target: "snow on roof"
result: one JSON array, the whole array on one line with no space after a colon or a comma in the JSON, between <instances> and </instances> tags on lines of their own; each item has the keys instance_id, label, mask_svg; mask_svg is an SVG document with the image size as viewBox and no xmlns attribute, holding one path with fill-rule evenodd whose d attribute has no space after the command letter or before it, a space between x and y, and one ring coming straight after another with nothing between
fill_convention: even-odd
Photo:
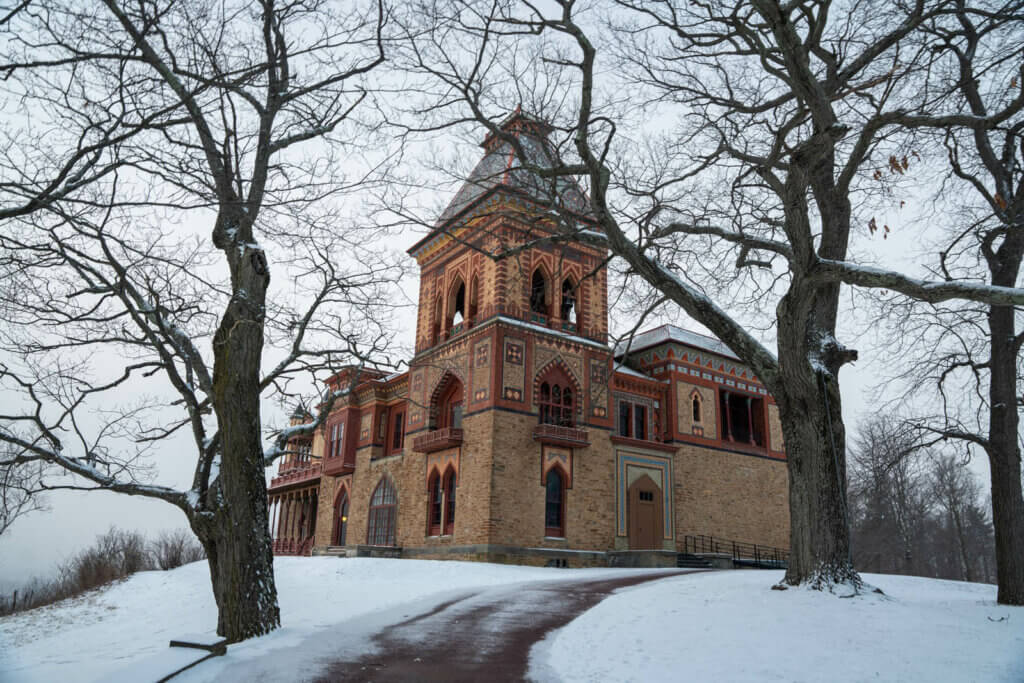
<instances>
[{"instance_id":1,"label":"snow on roof","mask_svg":"<svg viewBox=\"0 0 1024 683\"><path fill-rule=\"evenodd\" d=\"M622 364L615 364L614 368L614 372L632 376L652 381L662 381Z\"/></svg>"},{"instance_id":2,"label":"snow on roof","mask_svg":"<svg viewBox=\"0 0 1024 683\"><path fill-rule=\"evenodd\" d=\"M672 325L667 324L638 334L621 342L615 347L614 354L617 359L624 356L628 350L631 355L652 347L671 342L679 343L721 355L736 360L742 360L726 345L717 339Z\"/></svg>"}]
</instances>

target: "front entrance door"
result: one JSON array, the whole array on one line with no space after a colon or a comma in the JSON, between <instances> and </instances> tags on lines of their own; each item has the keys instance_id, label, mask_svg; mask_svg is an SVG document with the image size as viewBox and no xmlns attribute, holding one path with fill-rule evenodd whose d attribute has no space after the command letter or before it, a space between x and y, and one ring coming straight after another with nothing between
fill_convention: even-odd
<instances>
[{"instance_id":1,"label":"front entrance door","mask_svg":"<svg viewBox=\"0 0 1024 683\"><path fill-rule=\"evenodd\" d=\"M663 505L661 488L647 475L643 475L628 488L628 520L630 549L661 549L663 532Z\"/></svg>"}]
</instances>

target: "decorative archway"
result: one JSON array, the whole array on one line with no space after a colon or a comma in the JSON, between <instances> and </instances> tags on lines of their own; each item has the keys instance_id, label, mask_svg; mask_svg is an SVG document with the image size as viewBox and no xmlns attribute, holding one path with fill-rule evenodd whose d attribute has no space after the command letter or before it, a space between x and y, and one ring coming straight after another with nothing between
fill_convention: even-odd
<instances>
[{"instance_id":1,"label":"decorative archway","mask_svg":"<svg viewBox=\"0 0 1024 683\"><path fill-rule=\"evenodd\" d=\"M347 528L349 513L350 498L347 484L342 482L335 495L333 505L333 521L331 535L331 544L339 546L343 546L347 544Z\"/></svg>"},{"instance_id":2,"label":"decorative archway","mask_svg":"<svg viewBox=\"0 0 1024 683\"><path fill-rule=\"evenodd\" d=\"M431 394L430 403L430 428L439 429L447 427L460 427L464 394L464 383L455 373L449 370L440 379Z\"/></svg>"}]
</instances>

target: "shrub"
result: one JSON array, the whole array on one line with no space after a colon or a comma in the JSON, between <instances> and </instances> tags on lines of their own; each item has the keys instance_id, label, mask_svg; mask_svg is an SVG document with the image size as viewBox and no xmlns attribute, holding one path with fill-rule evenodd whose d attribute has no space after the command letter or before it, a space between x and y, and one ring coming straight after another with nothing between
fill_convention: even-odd
<instances>
[{"instance_id":1,"label":"shrub","mask_svg":"<svg viewBox=\"0 0 1024 683\"><path fill-rule=\"evenodd\" d=\"M150 545L150 552L155 565L161 569L168 570L205 558L205 551L194 535L184 530L180 529L172 532L162 532Z\"/></svg>"}]
</instances>

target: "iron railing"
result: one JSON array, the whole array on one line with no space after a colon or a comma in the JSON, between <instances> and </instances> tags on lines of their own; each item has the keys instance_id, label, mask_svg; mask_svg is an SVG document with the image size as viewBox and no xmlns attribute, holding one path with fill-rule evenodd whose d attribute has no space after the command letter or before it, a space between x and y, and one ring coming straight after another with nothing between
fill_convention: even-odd
<instances>
[{"instance_id":1,"label":"iron railing","mask_svg":"<svg viewBox=\"0 0 1024 683\"><path fill-rule=\"evenodd\" d=\"M684 536L684 551L693 554L707 554L730 555L735 566L748 566L762 568L785 568L788 564L789 550L771 546L737 541L701 535L688 536Z\"/></svg>"}]
</instances>

